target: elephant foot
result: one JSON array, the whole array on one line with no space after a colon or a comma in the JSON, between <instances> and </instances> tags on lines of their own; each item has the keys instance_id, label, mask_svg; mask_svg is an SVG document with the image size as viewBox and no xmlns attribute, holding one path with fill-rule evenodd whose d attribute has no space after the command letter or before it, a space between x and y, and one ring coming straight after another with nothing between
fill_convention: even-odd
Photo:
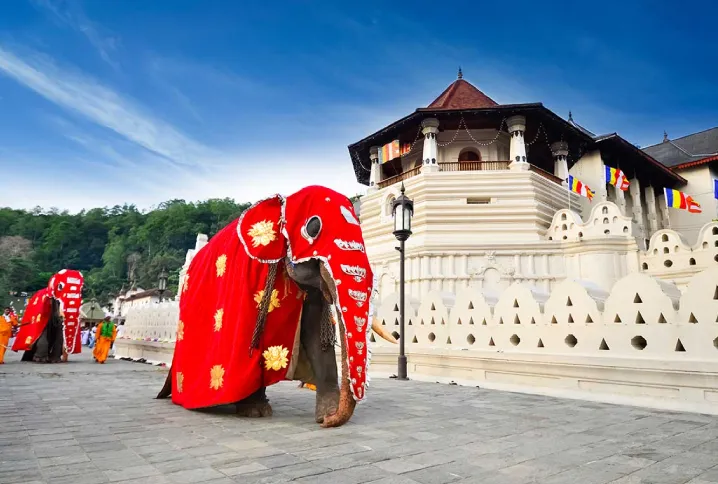
<instances>
[{"instance_id":1,"label":"elephant foot","mask_svg":"<svg viewBox=\"0 0 718 484\"><path fill-rule=\"evenodd\" d=\"M323 423L325 418L336 413L339 401L339 394L338 393L321 394L317 394L315 408L315 421L320 424Z\"/></svg>"},{"instance_id":2,"label":"elephant foot","mask_svg":"<svg viewBox=\"0 0 718 484\"><path fill-rule=\"evenodd\" d=\"M271 417L273 413L271 405L267 402L261 402L243 403L241 402L236 404L236 412L238 416L253 418Z\"/></svg>"},{"instance_id":3,"label":"elephant foot","mask_svg":"<svg viewBox=\"0 0 718 484\"><path fill-rule=\"evenodd\" d=\"M251 418L272 417L272 408L266 396L266 388L264 387L258 390L253 394L243 400L235 403L237 415Z\"/></svg>"}]
</instances>

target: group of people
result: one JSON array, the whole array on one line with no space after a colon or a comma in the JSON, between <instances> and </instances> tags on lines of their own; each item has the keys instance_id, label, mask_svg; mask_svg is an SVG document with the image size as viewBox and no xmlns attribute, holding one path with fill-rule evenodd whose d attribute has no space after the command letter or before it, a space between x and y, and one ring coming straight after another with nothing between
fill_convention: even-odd
<instances>
[{"instance_id":1,"label":"group of people","mask_svg":"<svg viewBox=\"0 0 718 484\"><path fill-rule=\"evenodd\" d=\"M123 327L121 322L119 328L108 315L104 320L96 324L86 324L81 333L81 341L83 346L93 349L93 359L100 364L104 364L112 349L116 338L122 334ZM2 316L0 316L0 364L4 364L4 357L7 350L11 347L10 342L14 332L20 325L18 318L11 307L5 307Z\"/></svg>"}]
</instances>

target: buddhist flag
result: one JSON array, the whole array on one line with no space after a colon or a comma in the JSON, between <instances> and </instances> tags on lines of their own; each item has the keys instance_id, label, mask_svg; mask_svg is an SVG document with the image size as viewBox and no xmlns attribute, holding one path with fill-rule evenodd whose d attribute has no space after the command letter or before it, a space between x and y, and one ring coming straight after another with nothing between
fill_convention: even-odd
<instances>
[{"instance_id":1,"label":"buddhist flag","mask_svg":"<svg viewBox=\"0 0 718 484\"><path fill-rule=\"evenodd\" d=\"M571 175L570 174L567 180L569 190L582 196L587 197L591 201L595 193L586 185Z\"/></svg>"},{"instance_id":2,"label":"buddhist flag","mask_svg":"<svg viewBox=\"0 0 718 484\"><path fill-rule=\"evenodd\" d=\"M605 178L606 182L624 191L628 190L630 182L625 175L620 169L614 168L604 165L605 171Z\"/></svg>"},{"instance_id":3,"label":"buddhist flag","mask_svg":"<svg viewBox=\"0 0 718 484\"><path fill-rule=\"evenodd\" d=\"M687 210L691 213L701 213L702 211L699 203L695 201L692 197L674 189L664 188L664 193L667 207L672 208Z\"/></svg>"},{"instance_id":4,"label":"buddhist flag","mask_svg":"<svg viewBox=\"0 0 718 484\"><path fill-rule=\"evenodd\" d=\"M392 160L400 156L400 145L399 140L395 140L381 147L380 153L381 157L381 162L382 164Z\"/></svg>"}]
</instances>

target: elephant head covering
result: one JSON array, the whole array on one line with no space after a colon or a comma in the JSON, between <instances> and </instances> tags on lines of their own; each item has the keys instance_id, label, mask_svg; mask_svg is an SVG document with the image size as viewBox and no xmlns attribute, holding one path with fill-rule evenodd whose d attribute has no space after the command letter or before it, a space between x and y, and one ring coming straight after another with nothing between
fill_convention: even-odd
<instances>
[{"instance_id":1,"label":"elephant head covering","mask_svg":"<svg viewBox=\"0 0 718 484\"><path fill-rule=\"evenodd\" d=\"M64 345L67 353L76 354L81 352L81 344L79 322L79 310L84 279L80 271L63 269L50 279L47 287L37 292L30 298L21 322L21 326L12 348L13 351L29 351L43 332L52 314L52 299L58 300L63 318L63 329Z\"/></svg>"},{"instance_id":2,"label":"elephant head covering","mask_svg":"<svg viewBox=\"0 0 718 484\"><path fill-rule=\"evenodd\" d=\"M278 195L258 202L213 237L193 258L180 291L180 312L172 370L172 401L186 408L197 408L238 402L261 388L292 377L294 367L304 293L287 273L286 262L297 263L316 258L333 283L333 298L344 339L343 385L350 385L354 400L364 399L367 367L368 298L372 280L360 227L348 198L325 187L311 186L285 198ZM306 229L312 220L312 230Z\"/></svg>"}]
</instances>

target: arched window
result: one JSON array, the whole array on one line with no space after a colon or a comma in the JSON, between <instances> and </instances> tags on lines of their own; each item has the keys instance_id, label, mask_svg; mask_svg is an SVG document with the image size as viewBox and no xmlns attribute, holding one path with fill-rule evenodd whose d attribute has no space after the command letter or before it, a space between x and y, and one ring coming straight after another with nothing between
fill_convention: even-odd
<instances>
[{"instance_id":1,"label":"arched window","mask_svg":"<svg viewBox=\"0 0 718 484\"><path fill-rule=\"evenodd\" d=\"M480 153L472 149L464 149L459 155L458 161L461 162L477 161L481 161L481 157Z\"/></svg>"}]
</instances>

